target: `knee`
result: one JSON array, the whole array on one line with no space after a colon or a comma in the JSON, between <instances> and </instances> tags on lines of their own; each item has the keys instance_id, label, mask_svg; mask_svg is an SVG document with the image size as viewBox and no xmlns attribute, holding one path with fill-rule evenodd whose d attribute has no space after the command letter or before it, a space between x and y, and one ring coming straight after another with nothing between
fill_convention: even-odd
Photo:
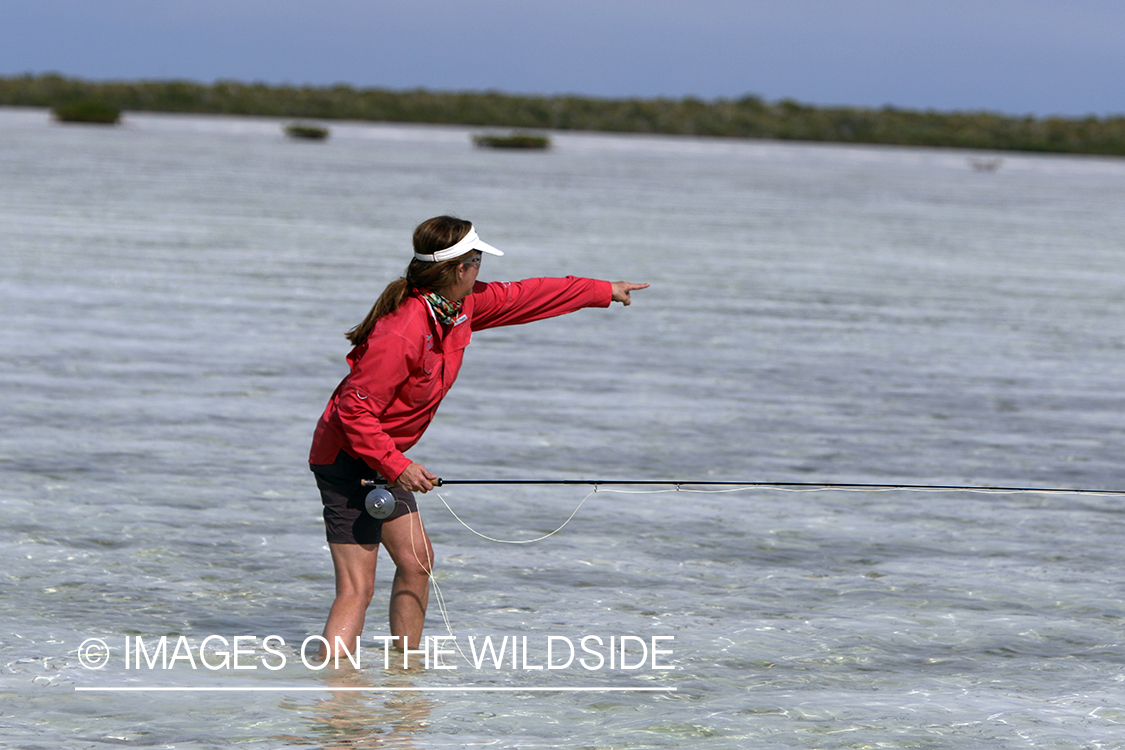
<instances>
[{"instance_id":1,"label":"knee","mask_svg":"<svg viewBox=\"0 0 1125 750\"><path fill-rule=\"evenodd\" d=\"M370 604L374 594L374 580L358 581L349 581L345 580L338 583L336 591L337 598L347 599L365 605Z\"/></svg>"},{"instance_id":2,"label":"knee","mask_svg":"<svg viewBox=\"0 0 1125 750\"><path fill-rule=\"evenodd\" d=\"M410 556L396 564L396 576L414 579L429 579L434 566L432 549L429 554L425 559L421 559Z\"/></svg>"}]
</instances>

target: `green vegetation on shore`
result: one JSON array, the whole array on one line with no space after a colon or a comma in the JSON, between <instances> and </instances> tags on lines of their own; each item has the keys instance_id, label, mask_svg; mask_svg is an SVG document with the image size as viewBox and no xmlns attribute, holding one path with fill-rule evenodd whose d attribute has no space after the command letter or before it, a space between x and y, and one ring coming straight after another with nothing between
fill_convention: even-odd
<instances>
[{"instance_id":1,"label":"green vegetation on shore","mask_svg":"<svg viewBox=\"0 0 1125 750\"><path fill-rule=\"evenodd\" d=\"M472 136L473 145L483 148L522 150L545 150L550 148L551 143L549 137L533 133L515 132L508 135L482 134Z\"/></svg>"},{"instance_id":2,"label":"green vegetation on shore","mask_svg":"<svg viewBox=\"0 0 1125 750\"><path fill-rule=\"evenodd\" d=\"M329 129L321 126L305 123L293 123L285 126L284 131L289 137L300 140L321 141L327 139L330 133Z\"/></svg>"},{"instance_id":3,"label":"green vegetation on shore","mask_svg":"<svg viewBox=\"0 0 1125 750\"><path fill-rule=\"evenodd\" d=\"M522 96L488 92L471 93L358 89L343 85L327 87L294 87L221 81L209 86L185 81L93 82L53 75L0 77L0 105L53 107L80 99L98 99L123 110L448 124L529 129L651 133L773 139L1112 155L1125 156L1125 116L1074 118L1015 117L986 112L943 113L890 108L875 109L807 106L790 100L769 103L756 96L708 101L693 99L604 99L569 96Z\"/></svg>"},{"instance_id":4,"label":"green vegetation on shore","mask_svg":"<svg viewBox=\"0 0 1125 750\"><path fill-rule=\"evenodd\" d=\"M95 99L76 99L55 106L52 111L56 119L61 122L74 123L110 125L120 123L120 109L103 101Z\"/></svg>"}]
</instances>

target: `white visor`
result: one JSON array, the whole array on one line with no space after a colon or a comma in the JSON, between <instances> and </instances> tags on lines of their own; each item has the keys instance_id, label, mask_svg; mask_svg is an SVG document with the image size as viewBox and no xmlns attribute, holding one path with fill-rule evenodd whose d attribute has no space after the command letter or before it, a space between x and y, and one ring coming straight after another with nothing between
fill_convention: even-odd
<instances>
[{"instance_id":1,"label":"white visor","mask_svg":"<svg viewBox=\"0 0 1125 750\"><path fill-rule=\"evenodd\" d=\"M459 241L450 247L431 254L414 253L414 258L422 261L435 262L443 261L458 257L472 250L478 250L482 252L498 256L505 254L496 248L480 240L475 228L471 226L468 233Z\"/></svg>"}]
</instances>

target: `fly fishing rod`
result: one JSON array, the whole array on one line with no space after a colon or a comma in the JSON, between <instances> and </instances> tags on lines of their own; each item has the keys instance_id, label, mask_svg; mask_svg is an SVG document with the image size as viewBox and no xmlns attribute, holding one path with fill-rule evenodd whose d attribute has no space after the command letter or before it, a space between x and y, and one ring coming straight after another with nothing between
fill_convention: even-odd
<instances>
[{"instance_id":1,"label":"fly fishing rod","mask_svg":"<svg viewBox=\"0 0 1125 750\"><path fill-rule=\"evenodd\" d=\"M874 484L864 483L744 481L695 480L531 480L524 479L496 480L477 480L439 479L434 486L457 485L609 485L704 486L720 486L774 488L839 489L874 490L931 490L954 491L1045 493L1125 495L1125 490L1084 489L969 485Z\"/></svg>"},{"instance_id":2,"label":"fly fishing rod","mask_svg":"<svg viewBox=\"0 0 1125 750\"><path fill-rule=\"evenodd\" d=\"M439 479L433 485L440 487L455 485L536 485L593 486L595 490L600 486L669 486L678 490L688 487L736 487L802 490L905 491L957 491L987 493L1065 494L1115 496L1125 495L1125 490L971 485L880 484L860 483L692 480L517 479ZM380 480L362 479L359 484L366 488L372 488L367 497L367 510L373 516L380 519L389 517L395 508L395 497Z\"/></svg>"}]
</instances>

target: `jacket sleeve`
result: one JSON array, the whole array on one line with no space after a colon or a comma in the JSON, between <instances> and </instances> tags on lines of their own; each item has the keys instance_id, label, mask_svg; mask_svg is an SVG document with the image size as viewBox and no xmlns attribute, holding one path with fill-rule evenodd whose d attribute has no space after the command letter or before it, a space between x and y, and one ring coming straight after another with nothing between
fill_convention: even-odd
<instances>
[{"instance_id":1,"label":"jacket sleeve","mask_svg":"<svg viewBox=\"0 0 1125 750\"><path fill-rule=\"evenodd\" d=\"M610 282L569 276L564 278L537 278L514 282L477 283L473 290L474 304L472 322L472 330L527 323L565 314L587 307L608 307L612 301L612 288Z\"/></svg>"},{"instance_id":2,"label":"jacket sleeve","mask_svg":"<svg viewBox=\"0 0 1125 750\"><path fill-rule=\"evenodd\" d=\"M417 364L420 352L398 333L393 332L382 334L371 334L366 349L356 362L338 398L337 411L345 434L352 449L369 465L378 470L384 478L393 481L411 462L395 445L394 441L384 430L378 418L394 400L399 390L408 379Z\"/></svg>"}]
</instances>

